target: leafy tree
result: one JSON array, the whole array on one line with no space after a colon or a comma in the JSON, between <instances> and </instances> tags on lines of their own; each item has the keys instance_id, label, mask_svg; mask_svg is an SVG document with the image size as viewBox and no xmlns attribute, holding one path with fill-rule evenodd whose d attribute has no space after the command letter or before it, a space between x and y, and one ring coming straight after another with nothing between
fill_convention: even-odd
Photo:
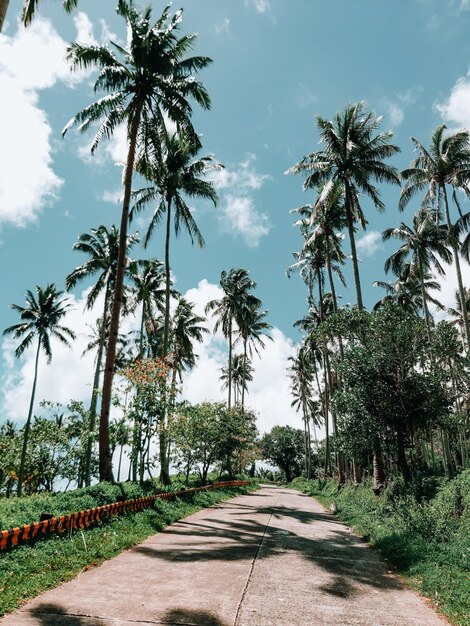
<instances>
[{"instance_id":1,"label":"leafy tree","mask_svg":"<svg viewBox=\"0 0 470 626\"><path fill-rule=\"evenodd\" d=\"M35 397L38 372L39 355L42 350L46 356L48 364L51 360L52 356L50 341L51 336L65 345L69 345L69 339L75 339L75 332L60 324L70 307L66 298L61 297L63 292L57 290L54 284L48 284L46 288L36 287L36 295L29 289L26 294L26 308L12 303L11 308L19 313L21 322L5 329L3 334L11 334L17 339L22 339L15 351L15 355L18 359L36 338L37 342L33 383L28 414L24 430L23 441L17 491L18 496L22 496L27 447Z\"/></svg>"},{"instance_id":2,"label":"leafy tree","mask_svg":"<svg viewBox=\"0 0 470 626\"><path fill-rule=\"evenodd\" d=\"M205 485L210 468L217 464L230 471L235 458L240 452L253 446L257 433L255 423L255 416L251 413L242 414L238 409L228 410L226 404L205 402L197 405L183 405L177 415L173 427L172 433L175 445L175 456L176 462L183 466L187 482L191 471L196 470L199 474L201 480Z\"/></svg>"},{"instance_id":3,"label":"leafy tree","mask_svg":"<svg viewBox=\"0 0 470 626\"><path fill-rule=\"evenodd\" d=\"M291 482L293 478L301 475L302 466L305 460L304 453L304 435L302 430L293 428L289 426L274 426L269 433L265 433L261 439L260 446L262 458L269 461L278 467L283 473L287 482Z\"/></svg>"},{"instance_id":4,"label":"leafy tree","mask_svg":"<svg viewBox=\"0 0 470 626\"><path fill-rule=\"evenodd\" d=\"M171 19L168 6L157 21L153 24L151 8L140 11L131 0L118 0L117 13L125 19L128 32L128 41L125 48L111 41L112 49L102 46L90 46L74 43L68 48L67 57L74 69L96 67L100 70L94 91L105 91L107 95L93 103L77 114L64 128L63 135L72 126L76 125L84 132L97 122L101 124L90 148L94 152L103 137L109 138L120 125L127 125L128 153L123 179L124 191L115 286L110 319L110 334L107 349L103 388L100 424L100 480L112 480L112 461L109 448L109 414L123 291L129 211L133 173L137 147L147 145L146 130L152 125L163 137L165 133L165 115L176 124L182 133L195 138L195 134L190 121L191 109L189 98L193 99L204 108L210 108L210 99L206 90L195 78L198 71L211 63L208 57L185 57L192 46L196 35L185 35L179 38L176 34L182 19L182 11L178 11Z\"/></svg>"}]
</instances>

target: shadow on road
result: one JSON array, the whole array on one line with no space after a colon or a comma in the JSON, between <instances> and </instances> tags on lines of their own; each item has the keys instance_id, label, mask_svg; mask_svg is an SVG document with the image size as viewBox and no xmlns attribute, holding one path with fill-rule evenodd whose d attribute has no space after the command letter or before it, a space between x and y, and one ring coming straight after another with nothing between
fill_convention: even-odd
<instances>
[{"instance_id":1,"label":"shadow on road","mask_svg":"<svg viewBox=\"0 0 470 626\"><path fill-rule=\"evenodd\" d=\"M364 592L358 588L358 584L381 590L402 589L400 582L388 573L385 566L371 549L362 541L351 533L332 514L293 509L286 507L251 506L243 503L232 503L224 509L224 519L213 517L196 521L181 521L165 530L165 534L174 535L175 541L168 545L156 543L137 546L134 550L156 560L171 561L190 561L194 560L225 561L254 558L257 552L257 559L268 559L283 551L300 554L306 560L314 563L331 576L331 582L321 587L323 592L342 598L348 598ZM312 532L300 535L295 532L293 521L312 526ZM325 525L326 531L321 538L313 537L314 527L319 524ZM263 522L248 518L263 514ZM270 517L268 529L265 524ZM229 520L232 515L237 519Z\"/></svg>"},{"instance_id":2,"label":"shadow on road","mask_svg":"<svg viewBox=\"0 0 470 626\"><path fill-rule=\"evenodd\" d=\"M59 605L48 603L40 604L40 605L31 611L31 614L36 618L38 625L45 626L109 626L109 620L103 620L99 618L73 615L67 614L65 610Z\"/></svg>"},{"instance_id":3,"label":"shadow on road","mask_svg":"<svg viewBox=\"0 0 470 626\"><path fill-rule=\"evenodd\" d=\"M228 626L227 622L223 622L211 613L205 611L201 611L182 609L173 609L165 614L163 624L171 626L182 626L187 624L189 626Z\"/></svg>"}]
</instances>

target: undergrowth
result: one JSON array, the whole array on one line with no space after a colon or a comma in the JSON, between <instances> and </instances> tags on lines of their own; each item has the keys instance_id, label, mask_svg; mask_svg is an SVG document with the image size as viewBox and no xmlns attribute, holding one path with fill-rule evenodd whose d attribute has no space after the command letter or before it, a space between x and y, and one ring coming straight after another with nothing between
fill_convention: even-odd
<instances>
[{"instance_id":1,"label":"undergrowth","mask_svg":"<svg viewBox=\"0 0 470 626\"><path fill-rule=\"evenodd\" d=\"M339 518L352 527L383 555L387 562L393 565L407 583L431 599L436 606L456 624L470 626L470 469L449 482L423 478L407 486L399 480L390 483L381 496L374 495L371 484L366 482L358 486L347 485L340 488L337 482L330 480L306 480L302 478L295 479L291 486L317 498L324 505L335 503Z\"/></svg>"}]
</instances>

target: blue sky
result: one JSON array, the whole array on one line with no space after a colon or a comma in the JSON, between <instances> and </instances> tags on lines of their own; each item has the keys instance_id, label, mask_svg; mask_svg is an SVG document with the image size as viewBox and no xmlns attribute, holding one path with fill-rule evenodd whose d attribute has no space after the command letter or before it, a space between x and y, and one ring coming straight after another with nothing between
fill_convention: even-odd
<instances>
[{"instance_id":1,"label":"blue sky","mask_svg":"<svg viewBox=\"0 0 470 626\"><path fill-rule=\"evenodd\" d=\"M403 152L392 161L399 170L407 166L413 155L409 137L414 134L426 144L433 129L443 121L453 128L470 127L470 77L469 0L189 0L172 4L174 9L184 6L183 32L198 32L195 53L211 56L215 63L200 75L214 101L211 112L194 111L194 124L202 135L203 153L212 153L227 167L218 178L220 207L196 204L194 213L208 245L204 251L192 247L184 232L172 248L172 269L181 292L190 291L201 308L209 296L216 297L220 271L232 267L247 267L258 284L258 292L276 329L275 339L261 363L257 386L250 397L266 423L295 420L286 397L285 365L298 337L291 324L305 312L305 290L298 276L286 279L284 272L301 243L288 210L313 200L302 192L302 178L284 175L284 171L307 153L318 148L314 116L330 118L347 103L362 100L384 117L382 130L392 129ZM86 153L90 138L70 132L63 141L59 133L69 119L92 100L92 75L70 75L63 58L66 43L73 40L106 42L111 37L125 41L122 19L114 14L114 0L82 0L75 14L65 15L58 0L43 0L38 18L27 31L17 24L17 3L11 3L7 26L0 38L0 132L3 164L0 170L0 251L2 274L0 305L2 328L17 321L8 304L23 303L25 290L52 282L62 287L65 275L84 259L71 249L79 234L101 224L119 223L120 206L111 200L119 195L121 169L114 163L123 157L122 139L104 144L94 158ZM382 295L371 283L384 278L383 262L394 246L383 247L379 235L384 228L411 219L413 205L401 216L397 209L399 188L382 188L386 212L380 216L365 198L363 207L369 222L367 233L358 237L365 305L371 307ZM56 358L43 376L39 393L51 400L89 395L79 374L67 376L63 372L85 367L78 349ZM4 415L21 419L31 377L31 358L15 365L10 342L4 345L0 370L3 377ZM200 368L188 384L187 395L195 400L218 394L217 367L223 360L222 340L204 346ZM74 295L76 324L84 323L81 288ZM162 258L162 238L160 233L152 241L146 254ZM450 269L442 297L450 303L455 282ZM269 396L276 388L283 397L281 408L269 409ZM354 302L354 290L342 290L342 303ZM159 15L165 3L153 0L154 16ZM136 224L143 233L144 218ZM466 285L470 283L470 274L466 266Z\"/></svg>"}]
</instances>

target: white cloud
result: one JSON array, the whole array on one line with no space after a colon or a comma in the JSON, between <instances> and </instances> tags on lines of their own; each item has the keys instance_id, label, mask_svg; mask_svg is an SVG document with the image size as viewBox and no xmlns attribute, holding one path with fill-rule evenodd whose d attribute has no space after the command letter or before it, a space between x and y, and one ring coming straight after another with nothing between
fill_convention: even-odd
<instances>
[{"instance_id":1,"label":"white cloud","mask_svg":"<svg viewBox=\"0 0 470 626\"><path fill-rule=\"evenodd\" d=\"M18 226L23 226L36 219L41 210L56 198L63 182L53 170L52 130L46 114L38 105L38 92L52 87L60 81L72 87L86 78L89 73L84 71L72 72L65 58L67 44L58 34L49 21L38 17L28 29L20 25L13 36L0 35L0 93L9 95L0 99L0 135L2 139L2 151L9 156L2 165L2 175L0 179L0 222L8 222ZM80 13L75 19L78 36L87 43L92 36L91 24L86 14Z\"/></svg>"},{"instance_id":2,"label":"white cloud","mask_svg":"<svg viewBox=\"0 0 470 626\"><path fill-rule=\"evenodd\" d=\"M269 233L271 229L268 213L256 211L253 199L249 196L237 196L229 194L225 198L225 205L223 211L223 216L219 217L224 231L233 233L242 236L246 243L250 247L257 247L261 238Z\"/></svg>"},{"instance_id":3,"label":"white cloud","mask_svg":"<svg viewBox=\"0 0 470 626\"><path fill-rule=\"evenodd\" d=\"M404 112L403 108L396 103L389 100L382 100L381 106L386 109L386 118L390 123L391 127L397 127L403 122L404 118Z\"/></svg>"},{"instance_id":4,"label":"white cloud","mask_svg":"<svg viewBox=\"0 0 470 626\"><path fill-rule=\"evenodd\" d=\"M435 104L436 108L440 113L445 123L451 126L460 128L465 127L470 127L470 78L468 74L467 77L460 77L452 88L448 99L441 103Z\"/></svg>"},{"instance_id":5,"label":"white cloud","mask_svg":"<svg viewBox=\"0 0 470 626\"><path fill-rule=\"evenodd\" d=\"M124 189L120 188L112 191L108 190L104 191L102 198L103 201L113 204L121 204L123 199L123 190Z\"/></svg>"},{"instance_id":6,"label":"white cloud","mask_svg":"<svg viewBox=\"0 0 470 626\"><path fill-rule=\"evenodd\" d=\"M252 6L257 12L262 14L270 12L271 8L271 6L269 0L245 0L245 4L248 6Z\"/></svg>"},{"instance_id":7,"label":"white cloud","mask_svg":"<svg viewBox=\"0 0 470 626\"><path fill-rule=\"evenodd\" d=\"M451 307L455 309L457 305L456 300L456 293L458 289L457 277L456 274L455 267L452 265L443 264L446 274L443 276L436 275L435 280L441 285L441 290L432 292L433 297L446 307ZM461 258L461 267L463 283L465 287L470 287L470 265ZM438 310L431 304L430 306L436 321L439 321L450 318L445 311Z\"/></svg>"},{"instance_id":8,"label":"white cloud","mask_svg":"<svg viewBox=\"0 0 470 626\"><path fill-rule=\"evenodd\" d=\"M226 17L222 22L216 24L215 27L215 31L217 36L225 35L228 36L230 35L230 19Z\"/></svg>"},{"instance_id":9,"label":"white cloud","mask_svg":"<svg viewBox=\"0 0 470 626\"><path fill-rule=\"evenodd\" d=\"M271 224L267 213L260 211L256 208L253 193L257 191L272 177L268 175L260 174L255 170L256 157L252 153L235 168L226 168L212 173L211 178L221 196L221 209L218 213L219 224L224 232L230 232L237 236L241 236L250 247L257 247L261 238L269 233L271 229Z\"/></svg>"},{"instance_id":10,"label":"white cloud","mask_svg":"<svg viewBox=\"0 0 470 626\"><path fill-rule=\"evenodd\" d=\"M382 249L382 236L380 232L376 231L370 231L357 241L357 250L365 256L371 256L375 254L378 250Z\"/></svg>"}]
</instances>

